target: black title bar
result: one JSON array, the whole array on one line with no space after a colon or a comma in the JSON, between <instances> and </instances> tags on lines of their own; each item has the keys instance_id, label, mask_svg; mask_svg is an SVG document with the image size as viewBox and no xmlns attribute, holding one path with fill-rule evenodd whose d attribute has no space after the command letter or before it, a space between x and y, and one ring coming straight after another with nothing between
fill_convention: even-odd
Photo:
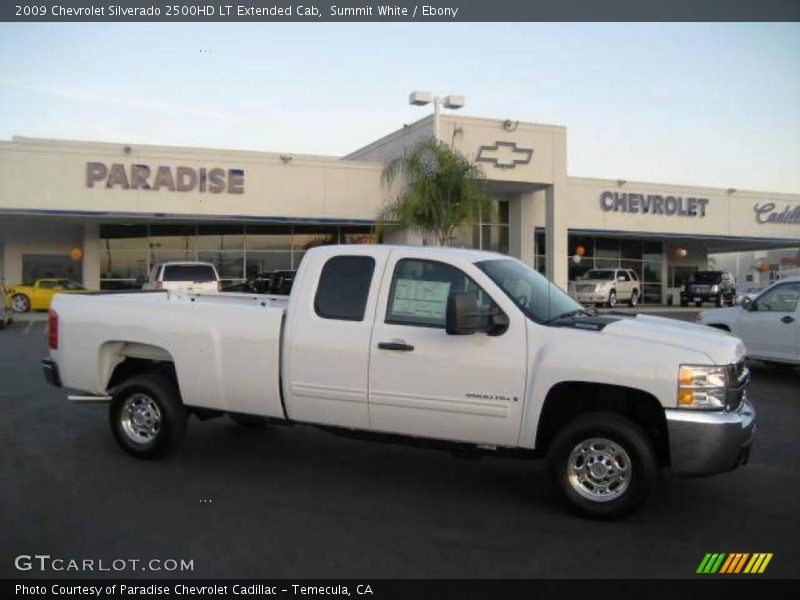
<instances>
[{"instance_id":1,"label":"black title bar","mask_svg":"<svg viewBox=\"0 0 800 600\"><path fill-rule=\"evenodd\" d=\"M384 2L341 0L298 2L274 0L247 0L243 1L125 0L11 0L0 3L0 21L15 22L109 22L186 21L209 22L469 22L560 21L800 21L800 0L481 0L435 0L428 2L410 2L403 0Z\"/></svg>"}]
</instances>

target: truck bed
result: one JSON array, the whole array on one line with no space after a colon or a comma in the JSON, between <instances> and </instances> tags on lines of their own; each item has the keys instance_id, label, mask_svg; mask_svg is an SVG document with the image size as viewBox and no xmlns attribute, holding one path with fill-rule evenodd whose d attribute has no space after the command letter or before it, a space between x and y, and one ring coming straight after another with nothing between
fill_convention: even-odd
<instances>
[{"instance_id":1,"label":"truck bed","mask_svg":"<svg viewBox=\"0 0 800 600\"><path fill-rule=\"evenodd\" d=\"M64 387L107 394L109 381L116 366L126 359L147 359L174 363L183 402L188 406L283 418L280 390L281 327L289 297L248 294L168 292L160 293L134 293L129 294L57 295L52 307L59 317L59 344L53 355L59 364Z\"/></svg>"}]
</instances>

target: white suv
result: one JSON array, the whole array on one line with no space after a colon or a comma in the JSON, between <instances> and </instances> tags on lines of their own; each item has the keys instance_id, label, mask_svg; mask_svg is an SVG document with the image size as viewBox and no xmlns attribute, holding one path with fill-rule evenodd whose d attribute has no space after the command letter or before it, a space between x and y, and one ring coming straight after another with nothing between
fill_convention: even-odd
<instances>
[{"instance_id":1,"label":"white suv","mask_svg":"<svg viewBox=\"0 0 800 600\"><path fill-rule=\"evenodd\" d=\"M217 271L213 264L202 262L168 262L155 264L152 268L149 279L144 284L142 290L178 290L198 292L213 292L220 291L220 279Z\"/></svg>"},{"instance_id":2,"label":"white suv","mask_svg":"<svg viewBox=\"0 0 800 600\"><path fill-rule=\"evenodd\" d=\"M570 286L570 293L577 301L583 304L604 304L612 308L620 301L626 301L631 306L636 306L641 296L641 285L637 273L629 269L592 269L583 275Z\"/></svg>"}]
</instances>

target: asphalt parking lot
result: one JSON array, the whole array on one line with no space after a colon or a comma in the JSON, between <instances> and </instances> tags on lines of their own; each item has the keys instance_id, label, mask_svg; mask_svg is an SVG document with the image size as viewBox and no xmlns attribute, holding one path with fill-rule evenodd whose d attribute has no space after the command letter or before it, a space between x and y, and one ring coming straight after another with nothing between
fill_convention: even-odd
<instances>
[{"instance_id":1,"label":"asphalt parking lot","mask_svg":"<svg viewBox=\"0 0 800 600\"><path fill-rule=\"evenodd\" d=\"M706 552L774 552L774 557L763 577L797 577L800 558L800 493L798 461L800 454L800 371L754 365L751 395L758 411L758 435L749 464L736 472L705 479L685 480L662 477L655 497L644 510L625 522L598 524L568 514L550 490L543 463L496 458L462 459L445 452L344 439L309 427L274 427L259 431L245 430L224 418L201 423L193 418L182 450L168 461L137 462L117 449L109 432L105 407L68 404L63 391L44 384L37 361L46 354L45 324L20 322L0 333L0 399L2 443L0 454L0 577L81 576L74 573L18 572L12 564L18 554L44 554L65 558L192 558L195 571L179 575L201 577L511 577L691 577ZM125 571L108 576L169 576L165 573Z\"/></svg>"}]
</instances>

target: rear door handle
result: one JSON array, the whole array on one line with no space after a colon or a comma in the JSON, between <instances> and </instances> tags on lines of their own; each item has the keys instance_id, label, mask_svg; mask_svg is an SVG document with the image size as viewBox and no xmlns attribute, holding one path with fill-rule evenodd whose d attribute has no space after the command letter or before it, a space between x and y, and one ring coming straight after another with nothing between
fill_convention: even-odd
<instances>
[{"instance_id":1,"label":"rear door handle","mask_svg":"<svg viewBox=\"0 0 800 600\"><path fill-rule=\"evenodd\" d=\"M781 322L788 324L794 322L795 319L792 317L787 315L781 318Z\"/></svg>"},{"instance_id":2,"label":"rear door handle","mask_svg":"<svg viewBox=\"0 0 800 600\"><path fill-rule=\"evenodd\" d=\"M403 342L381 342L378 344L378 348L384 350L404 351L406 352L414 350L414 346L407 344Z\"/></svg>"}]
</instances>

